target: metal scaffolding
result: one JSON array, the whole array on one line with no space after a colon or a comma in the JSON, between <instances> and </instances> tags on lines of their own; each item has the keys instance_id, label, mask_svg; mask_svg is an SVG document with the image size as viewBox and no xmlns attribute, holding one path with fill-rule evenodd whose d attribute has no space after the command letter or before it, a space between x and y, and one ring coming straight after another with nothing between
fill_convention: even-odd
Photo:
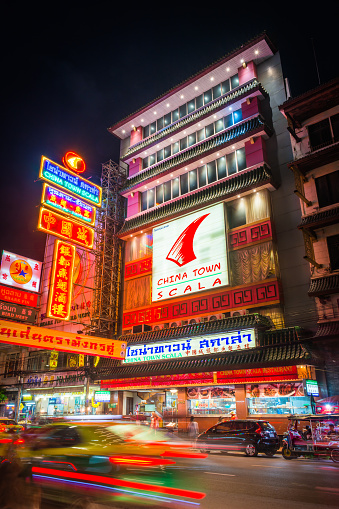
<instances>
[{"instance_id":1,"label":"metal scaffolding","mask_svg":"<svg viewBox=\"0 0 339 509\"><path fill-rule=\"evenodd\" d=\"M124 199L119 193L126 180L126 170L111 160L102 165L101 185L102 189L102 207L98 209L95 248L95 275L94 306L91 321L91 334L101 337L112 338L118 333L118 325L121 285L122 279L121 275L122 265L122 242L117 236L125 217L125 210Z\"/></svg>"}]
</instances>

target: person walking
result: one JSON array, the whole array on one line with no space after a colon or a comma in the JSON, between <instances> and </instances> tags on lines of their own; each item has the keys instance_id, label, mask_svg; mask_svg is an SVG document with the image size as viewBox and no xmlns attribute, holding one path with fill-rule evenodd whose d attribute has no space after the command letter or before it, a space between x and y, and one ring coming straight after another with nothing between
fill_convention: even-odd
<instances>
[{"instance_id":1,"label":"person walking","mask_svg":"<svg viewBox=\"0 0 339 509\"><path fill-rule=\"evenodd\" d=\"M188 437L192 440L193 444L191 445L194 445L194 442L196 438L199 433L199 428L197 423L194 419L194 416L190 416L190 421L188 425Z\"/></svg>"}]
</instances>

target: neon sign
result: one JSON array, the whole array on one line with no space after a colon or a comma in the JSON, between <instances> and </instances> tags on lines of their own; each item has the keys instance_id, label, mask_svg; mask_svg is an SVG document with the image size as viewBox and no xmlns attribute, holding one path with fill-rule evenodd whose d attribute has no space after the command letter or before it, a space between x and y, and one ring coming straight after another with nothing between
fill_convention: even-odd
<instances>
[{"instance_id":1,"label":"neon sign","mask_svg":"<svg viewBox=\"0 0 339 509\"><path fill-rule=\"evenodd\" d=\"M208 208L174 220L156 227L153 230L152 298L153 302L191 294L205 290L212 290L229 284L226 249L226 241L224 211L223 203Z\"/></svg>"},{"instance_id":2,"label":"neon sign","mask_svg":"<svg viewBox=\"0 0 339 509\"><path fill-rule=\"evenodd\" d=\"M255 329L248 329L246 330L241 330L203 336L199 336L190 338L184 338L179 340L128 346L124 363L135 363L177 358L183 358L242 350L256 347Z\"/></svg>"},{"instance_id":3,"label":"neon sign","mask_svg":"<svg viewBox=\"0 0 339 509\"><path fill-rule=\"evenodd\" d=\"M91 205L75 197L65 193L58 189L52 187L44 183L42 195L42 204L46 205L86 223L93 226L95 222L96 208Z\"/></svg>"},{"instance_id":4,"label":"neon sign","mask_svg":"<svg viewBox=\"0 0 339 509\"><path fill-rule=\"evenodd\" d=\"M48 317L60 320L69 320L71 308L71 304L72 280L75 255L75 246L56 239L53 261L51 279L48 303L46 313Z\"/></svg>"},{"instance_id":5,"label":"neon sign","mask_svg":"<svg viewBox=\"0 0 339 509\"><path fill-rule=\"evenodd\" d=\"M102 188L83 178L71 172L65 168L50 160L42 155L39 177L44 180L74 194L79 197L98 207L101 207L102 192Z\"/></svg>"},{"instance_id":6,"label":"neon sign","mask_svg":"<svg viewBox=\"0 0 339 509\"><path fill-rule=\"evenodd\" d=\"M65 154L65 155L62 160L66 167L72 171L76 172L77 173L82 173L85 171L86 167L84 160L77 154L74 152L70 151Z\"/></svg>"},{"instance_id":7,"label":"neon sign","mask_svg":"<svg viewBox=\"0 0 339 509\"><path fill-rule=\"evenodd\" d=\"M94 241L94 230L86 225L77 222L73 220L60 215L41 206L38 224L38 229L44 232L75 243L87 249L92 249Z\"/></svg>"},{"instance_id":8,"label":"neon sign","mask_svg":"<svg viewBox=\"0 0 339 509\"><path fill-rule=\"evenodd\" d=\"M0 283L6 285L17 287L27 291L38 292L39 288L42 263L25 257L5 251L3 251L1 262L0 277Z\"/></svg>"},{"instance_id":9,"label":"neon sign","mask_svg":"<svg viewBox=\"0 0 339 509\"><path fill-rule=\"evenodd\" d=\"M30 326L0 319L0 343L13 344L28 347L62 351L73 353L105 357L116 359L123 359L126 351L126 342L98 337L82 335L42 327Z\"/></svg>"}]
</instances>

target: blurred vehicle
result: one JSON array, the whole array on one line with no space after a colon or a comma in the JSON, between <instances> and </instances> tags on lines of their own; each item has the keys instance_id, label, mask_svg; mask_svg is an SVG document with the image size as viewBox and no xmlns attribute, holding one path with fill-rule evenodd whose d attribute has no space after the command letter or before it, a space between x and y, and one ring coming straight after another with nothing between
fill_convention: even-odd
<instances>
[{"instance_id":1,"label":"blurred vehicle","mask_svg":"<svg viewBox=\"0 0 339 509\"><path fill-rule=\"evenodd\" d=\"M184 477L176 470L170 471L169 467L175 464L178 458L202 458L206 455L195 453L170 442L160 434L160 441L153 431L151 436L143 436L142 432L149 433L150 429L142 425L121 423L114 425L108 424L71 421L44 426L34 438L20 445L16 453L24 465L25 476L31 476L32 482L42 488L42 498L51 502L57 502L66 507L72 507L76 500L87 500L102 504L102 507L121 507L132 508L145 503L145 496L148 504L160 508L185 504L202 499L205 495L199 491L187 488ZM141 429L141 433L137 434L136 428Z\"/></svg>"},{"instance_id":2,"label":"blurred vehicle","mask_svg":"<svg viewBox=\"0 0 339 509\"><path fill-rule=\"evenodd\" d=\"M301 456L314 457L330 457L335 462L339 462L339 414L334 415L328 414L326 415L293 415L289 416L289 427L283 439L283 443L282 454L284 458L288 460L297 458Z\"/></svg>"},{"instance_id":3,"label":"blurred vehicle","mask_svg":"<svg viewBox=\"0 0 339 509\"><path fill-rule=\"evenodd\" d=\"M279 438L274 428L269 422L262 420L241 420L237 419L235 420L223 421L211 427L197 437L196 447L202 451L210 451L221 450L222 452L235 451L244 451L247 456L257 456L258 453L263 453L269 456L273 456L279 450Z\"/></svg>"},{"instance_id":4,"label":"blurred vehicle","mask_svg":"<svg viewBox=\"0 0 339 509\"><path fill-rule=\"evenodd\" d=\"M24 428L25 427L19 424L13 419L8 418L4 417L0 417L0 432L6 431L15 432L19 432L23 430Z\"/></svg>"}]
</instances>

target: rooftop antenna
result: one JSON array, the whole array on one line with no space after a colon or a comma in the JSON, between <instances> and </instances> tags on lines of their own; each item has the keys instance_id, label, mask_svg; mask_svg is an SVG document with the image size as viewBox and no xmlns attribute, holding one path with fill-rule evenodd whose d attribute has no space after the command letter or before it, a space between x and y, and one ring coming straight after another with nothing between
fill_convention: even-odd
<instances>
[{"instance_id":1,"label":"rooftop antenna","mask_svg":"<svg viewBox=\"0 0 339 509\"><path fill-rule=\"evenodd\" d=\"M313 38L311 38L312 45L314 56L317 73L319 86L321 84L320 79L319 71L318 66L316 54L314 45Z\"/></svg>"}]
</instances>

